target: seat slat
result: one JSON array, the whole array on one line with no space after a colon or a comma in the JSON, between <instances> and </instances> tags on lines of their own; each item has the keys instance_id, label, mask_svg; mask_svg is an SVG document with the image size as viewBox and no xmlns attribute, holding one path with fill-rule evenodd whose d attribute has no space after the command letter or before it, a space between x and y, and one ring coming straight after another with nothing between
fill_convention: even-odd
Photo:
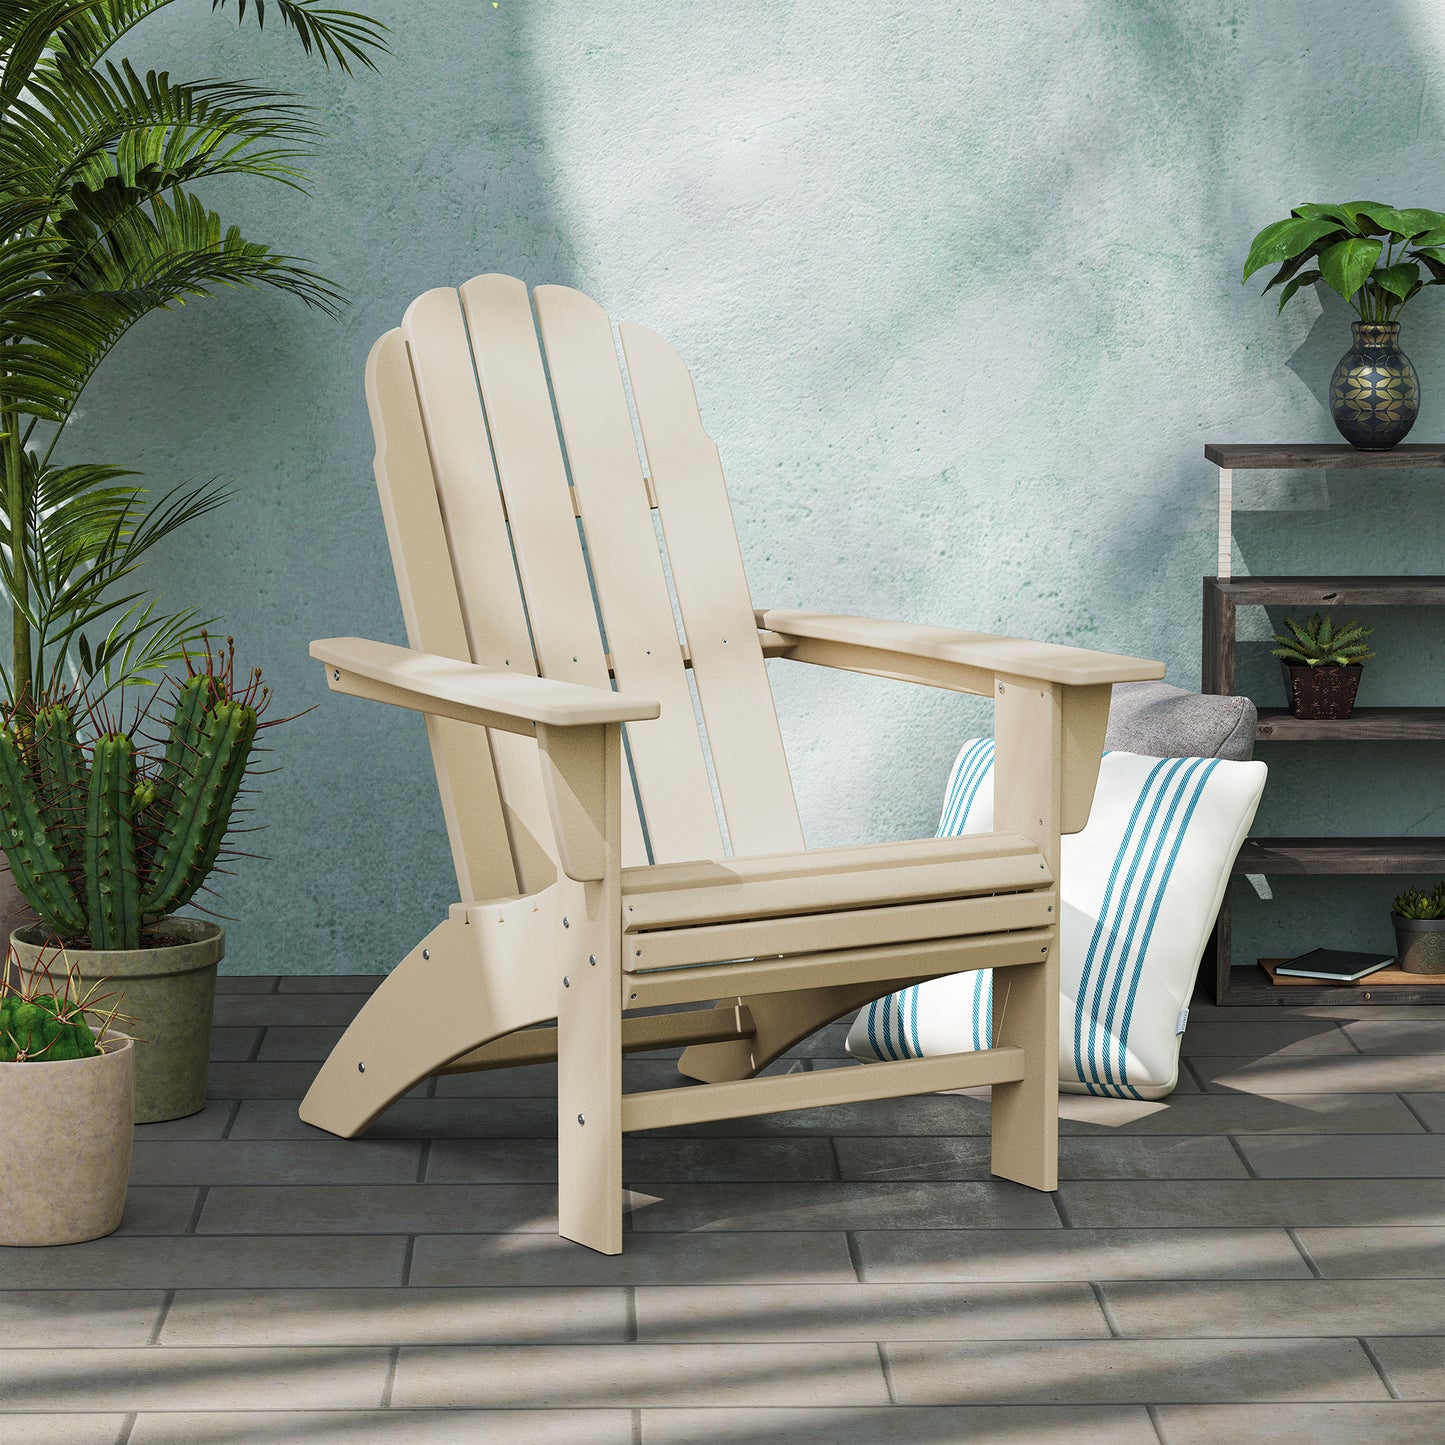
<instances>
[{"instance_id":1,"label":"seat slat","mask_svg":"<svg viewBox=\"0 0 1445 1445\"><path fill-rule=\"evenodd\" d=\"M721 856L724 849L683 658L609 320L601 307L580 292L557 285L535 289L534 298L558 415L618 688L659 700L663 711L657 720L627 726L629 746L654 861Z\"/></svg>"},{"instance_id":2,"label":"seat slat","mask_svg":"<svg viewBox=\"0 0 1445 1445\"><path fill-rule=\"evenodd\" d=\"M493 274L474 278L461 286L461 296L499 479L540 673L549 678L607 689L610 680L526 285L514 277ZM624 856L642 863L646 856L635 802L629 788L623 800Z\"/></svg>"},{"instance_id":3,"label":"seat slat","mask_svg":"<svg viewBox=\"0 0 1445 1445\"><path fill-rule=\"evenodd\" d=\"M448 287L425 292L408 310L401 328L406 339L473 662L536 676L537 671L520 595L458 294ZM519 888L530 893L547 887L557 875L535 741L501 732L489 734Z\"/></svg>"},{"instance_id":4,"label":"seat slat","mask_svg":"<svg viewBox=\"0 0 1445 1445\"><path fill-rule=\"evenodd\" d=\"M467 662L471 657L404 337L396 328L377 341L366 367L366 394L377 445L374 468L409 644L414 648ZM461 898L502 896L518 889L490 747L475 728L451 719L428 716L426 726Z\"/></svg>"},{"instance_id":5,"label":"seat slat","mask_svg":"<svg viewBox=\"0 0 1445 1445\"><path fill-rule=\"evenodd\" d=\"M805 845L717 449L702 427L690 374L679 356L662 338L642 327L623 322L619 330L687 640L709 748L733 852L742 855L799 850Z\"/></svg>"},{"instance_id":6,"label":"seat slat","mask_svg":"<svg viewBox=\"0 0 1445 1445\"><path fill-rule=\"evenodd\" d=\"M737 959L761 958L1044 927L1053 922L1057 894L1050 888L866 909L855 909L672 929L624 936L623 970L636 973Z\"/></svg>"},{"instance_id":7,"label":"seat slat","mask_svg":"<svg viewBox=\"0 0 1445 1445\"><path fill-rule=\"evenodd\" d=\"M624 930L645 937L657 929L684 928L729 921L821 913L935 899L1037 889L1053 882L1042 859L1035 848L1025 852L989 857L984 850L970 850L933 863L919 863L906 867L865 867L855 870L746 881L718 881L710 887L624 894Z\"/></svg>"}]
</instances>

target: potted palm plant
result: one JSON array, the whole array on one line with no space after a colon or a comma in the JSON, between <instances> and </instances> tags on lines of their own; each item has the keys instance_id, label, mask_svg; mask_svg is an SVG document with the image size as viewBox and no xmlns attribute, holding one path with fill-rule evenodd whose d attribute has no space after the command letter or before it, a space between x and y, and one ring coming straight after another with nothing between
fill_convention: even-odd
<instances>
[{"instance_id":1,"label":"potted palm plant","mask_svg":"<svg viewBox=\"0 0 1445 1445\"><path fill-rule=\"evenodd\" d=\"M1335 369L1330 388L1331 415L1340 433L1359 450L1383 450L1400 443L1413 425L1419 409L1419 380L1412 363L1399 348L1399 311L1426 286L1445 284L1445 214L1422 208L1398 208L1367 201L1336 204L1306 204L1294 207L1289 217L1263 228L1251 242L1242 280L1270 265L1280 266L1263 293L1281 286L1278 311L1304 287L1323 281L1349 304L1359 319L1352 325L1353 343Z\"/></svg>"},{"instance_id":2,"label":"potted palm plant","mask_svg":"<svg viewBox=\"0 0 1445 1445\"><path fill-rule=\"evenodd\" d=\"M138 584L137 570L155 545L224 499L216 484L184 484L155 499L120 465L63 459L65 433L87 382L131 326L150 313L231 287L271 287L331 313L341 300L337 287L299 260L248 238L197 197L226 176L248 176L301 189L305 176L297 166L318 134L305 109L279 91L214 79L182 83L163 71L142 74L110 52L133 29L172 0L17 0L0 6L0 585L10 606L11 640L9 667L0 662L0 682L23 730L41 700L77 685L93 699L124 685L149 685L180 658L206 621L192 609L166 613ZM306 52L348 73L384 49L384 27L361 15L310 0L259 0L249 11L259 23L273 15ZM0 917L15 911L14 885L0 876ZM247 0L238 0L234 16L244 23Z\"/></svg>"},{"instance_id":3,"label":"potted palm plant","mask_svg":"<svg viewBox=\"0 0 1445 1445\"><path fill-rule=\"evenodd\" d=\"M1415 889L1409 889L1394 898L1392 909L1392 923L1396 938L1399 966L1404 972L1432 975L1445 974L1445 880L1428 893Z\"/></svg>"},{"instance_id":4,"label":"potted palm plant","mask_svg":"<svg viewBox=\"0 0 1445 1445\"><path fill-rule=\"evenodd\" d=\"M1305 719L1350 719L1365 661L1376 655L1363 645L1373 629L1364 629L1353 621L1338 629L1327 615L1315 613L1304 624L1287 617L1289 635L1275 634L1273 640L1281 645L1270 653L1281 660L1290 711L1294 716Z\"/></svg>"},{"instance_id":5,"label":"potted palm plant","mask_svg":"<svg viewBox=\"0 0 1445 1445\"><path fill-rule=\"evenodd\" d=\"M0 978L0 1156L7 1164L0 1172L0 1245L42 1246L78 1242L109 1234L120 1224L125 1201L133 1134L135 1045L131 1038L114 1030L118 1010L101 1013L100 980L84 989L72 971L57 986L52 977L53 959L42 960L26 985Z\"/></svg>"},{"instance_id":6,"label":"potted palm plant","mask_svg":"<svg viewBox=\"0 0 1445 1445\"><path fill-rule=\"evenodd\" d=\"M82 743L74 698L46 702L28 714L12 710L0 732L0 838L15 880L40 921L14 930L11 940L23 978L35 975L47 947L59 943L65 963L84 983L104 977L121 986L127 1012L148 1040L136 1056L136 1123L152 1122L194 1114L204 1106L217 964L224 954L225 930L209 919L174 916L195 899L222 855L259 730L284 720L259 721L270 699L257 670L238 683L232 645L217 658L207 644L204 664L176 685L164 741L152 735L148 708L124 730L100 712L93 739Z\"/></svg>"}]
</instances>

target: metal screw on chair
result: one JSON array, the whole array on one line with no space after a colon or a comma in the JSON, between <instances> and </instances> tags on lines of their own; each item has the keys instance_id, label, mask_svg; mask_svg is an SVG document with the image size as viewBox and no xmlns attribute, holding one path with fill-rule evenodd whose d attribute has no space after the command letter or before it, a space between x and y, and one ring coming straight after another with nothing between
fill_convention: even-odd
<instances>
[{"instance_id":1,"label":"metal screw on chair","mask_svg":"<svg viewBox=\"0 0 1445 1445\"><path fill-rule=\"evenodd\" d=\"M358 1073L364 1073L365 1069L365 1065L364 1062L358 1062Z\"/></svg>"},{"instance_id":2,"label":"metal screw on chair","mask_svg":"<svg viewBox=\"0 0 1445 1445\"><path fill-rule=\"evenodd\" d=\"M570 978L564 975L563 984L564 988L570 988Z\"/></svg>"},{"instance_id":3,"label":"metal screw on chair","mask_svg":"<svg viewBox=\"0 0 1445 1445\"><path fill-rule=\"evenodd\" d=\"M424 948L422 954L424 960L431 958L429 949Z\"/></svg>"},{"instance_id":4,"label":"metal screw on chair","mask_svg":"<svg viewBox=\"0 0 1445 1445\"><path fill-rule=\"evenodd\" d=\"M563 928L570 928L570 921L568 917L564 916L562 922Z\"/></svg>"},{"instance_id":5,"label":"metal screw on chair","mask_svg":"<svg viewBox=\"0 0 1445 1445\"><path fill-rule=\"evenodd\" d=\"M333 680L339 681L340 675L339 670L333 669Z\"/></svg>"},{"instance_id":6,"label":"metal screw on chair","mask_svg":"<svg viewBox=\"0 0 1445 1445\"><path fill-rule=\"evenodd\" d=\"M579 1126L585 1126L585 1116L579 1113L577 1120Z\"/></svg>"},{"instance_id":7,"label":"metal screw on chair","mask_svg":"<svg viewBox=\"0 0 1445 1445\"><path fill-rule=\"evenodd\" d=\"M595 954L591 954L588 959L589 965L594 966L596 965L596 959Z\"/></svg>"}]
</instances>

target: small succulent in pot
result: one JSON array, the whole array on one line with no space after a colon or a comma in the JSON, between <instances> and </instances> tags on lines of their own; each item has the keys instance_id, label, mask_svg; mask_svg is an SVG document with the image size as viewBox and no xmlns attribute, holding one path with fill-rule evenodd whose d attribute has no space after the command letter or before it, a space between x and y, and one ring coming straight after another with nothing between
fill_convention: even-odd
<instances>
[{"instance_id":1,"label":"small succulent in pot","mask_svg":"<svg viewBox=\"0 0 1445 1445\"><path fill-rule=\"evenodd\" d=\"M1445 879L1428 893L1411 888L1396 896L1392 908L1392 922L1395 931L1400 967L1407 972L1419 974L1445 974Z\"/></svg>"},{"instance_id":2,"label":"small succulent in pot","mask_svg":"<svg viewBox=\"0 0 1445 1445\"><path fill-rule=\"evenodd\" d=\"M1275 634L1273 640L1281 645L1270 652L1282 662L1290 710L1294 716L1306 719L1348 719L1352 714L1363 662L1375 656L1363 642L1373 632L1352 621L1337 629L1329 615L1315 613L1304 624L1287 617L1288 635Z\"/></svg>"},{"instance_id":3,"label":"small succulent in pot","mask_svg":"<svg viewBox=\"0 0 1445 1445\"><path fill-rule=\"evenodd\" d=\"M51 976L58 952L15 982L9 969L0 972L0 1160L0 1246L42 1246L72 1243L107 1235L119 1225L124 1210L135 1115L135 1039L114 1030L119 1008L101 1008L111 995L100 995L101 978L83 987L75 969L67 965L61 983Z\"/></svg>"}]
</instances>

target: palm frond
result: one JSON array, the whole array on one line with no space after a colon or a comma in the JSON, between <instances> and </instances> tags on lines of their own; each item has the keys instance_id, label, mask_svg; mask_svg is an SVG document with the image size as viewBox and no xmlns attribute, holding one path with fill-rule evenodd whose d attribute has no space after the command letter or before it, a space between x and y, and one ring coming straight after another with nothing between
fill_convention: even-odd
<instances>
[{"instance_id":1,"label":"palm frond","mask_svg":"<svg viewBox=\"0 0 1445 1445\"><path fill-rule=\"evenodd\" d=\"M312 0L273 0L282 25L295 33L306 53L315 52L325 65L335 64L343 73L351 74L351 62L355 61L370 70L376 70L374 53L390 53L385 38L389 28L358 12L320 7ZM247 9L253 5L259 25L264 26L267 0L237 0L238 22L243 22ZM227 8L227 0L212 0L212 10Z\"/></svg>"}]
</instances>

